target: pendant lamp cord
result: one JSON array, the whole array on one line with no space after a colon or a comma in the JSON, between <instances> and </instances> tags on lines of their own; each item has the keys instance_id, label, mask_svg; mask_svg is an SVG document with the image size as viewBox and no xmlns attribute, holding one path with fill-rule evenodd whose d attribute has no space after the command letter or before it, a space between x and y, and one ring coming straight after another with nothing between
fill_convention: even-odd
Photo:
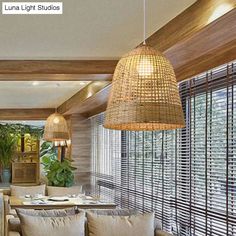
<instances>
[{"instance_id":1,"label":"pendant lamp cord","mask_svg":"<svg viewBox=\"0 0 236 236\"><path fill-rule=\"evenodd\" d=\"M143 44L146 45L146 0L143 0Z\"/></svg>"}]
</instances>

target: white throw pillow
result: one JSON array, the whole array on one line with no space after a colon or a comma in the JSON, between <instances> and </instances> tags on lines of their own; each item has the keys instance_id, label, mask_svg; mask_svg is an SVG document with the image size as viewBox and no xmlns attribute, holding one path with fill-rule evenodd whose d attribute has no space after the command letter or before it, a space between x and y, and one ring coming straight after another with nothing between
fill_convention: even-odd
<instances>
[{"instance_id":1,"label":"white throw pillow","mask_svg":"<svg viewBox=\"0 0 236 236\"><path fill-rule=\"evenodd\" d=\"M88 222L89 236L153 236L154 234L154 213L139 214L135 215L127 216L109 216L99 215L91 213L87 213Z\"/></svg>"},{"instance_id":2,"label":"white throw pillow","mask_svg":"<svg viewBox=\"0 0 236 236\"><path fill-rule=\"evenodd\" d=\"M17 210L16 208L17 215L22 215L20 214L32 216L47 217L63 217L71 215L75 215L76 213L76 209L74 208L57 209L47 210L40 210L28 209L18 208Z\"/></svg>"},{"instance_id":3,"label":"white throw pillow","mask_svg":"<svg viewBox=\"0 0 236 236\"><path fill-rule=\"evenodd\" d=\"M77 195L81 193L82 191L82 186L65 187L59 187L51 186L47 186L47 192L48 196L60 196L73 195Z\"/></svg>"},{"instance_id":4,"label":"white throw pillow","mask_svg":"<svg viewBox=\"0 0 236 236\"><path fill-rule=\"evenodd\" d=\"M27 195L29 195L34 196L39 194L44 196L45 194L46 189L46 185L27 186L19 186L11 185L10 188L11 192L11 196L21 197Z\"/></svg>"},{"instance_id":5,"label":"white throw pillow","mask_svg":"<svg viewBox=\"0 0 236 236\"><path fill-rule=\"evenodd\" d=\"M52 236L84 236L84 231L85 231L84 227L85 221L85 214L86 213L82 212L76 215L75 215L60 217L45 217L31 216L23 214L19 214L23 236L47 236L45 235Z\"/></svg>"}]
</instances>

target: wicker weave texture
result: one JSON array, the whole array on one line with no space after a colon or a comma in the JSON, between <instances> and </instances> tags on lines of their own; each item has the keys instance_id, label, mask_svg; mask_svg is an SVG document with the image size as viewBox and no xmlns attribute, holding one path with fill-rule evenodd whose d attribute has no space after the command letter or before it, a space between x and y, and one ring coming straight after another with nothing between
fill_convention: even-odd
<instances>
[{"instance_id":1,"label":"wicker weave texture","mask_svg":"<svg viewBox=\"0 0 236 236\"><path fill-rule=\"evenodd\" d=\"M112 129L123 130L167 130L185 127L185 124L183 112L176 80L173 68L168 60L160 53L151 47L144 45L142 45L132 51L123 57L119 62L117 66L113 77L112 88L108 103L108 106L105 115L105 120L104 127Z\"/></svg>"},{"instance_id":2,"label":"wicker weave texture","mask_svg":"<svg viewBox=\"0 0 236 236\"><path fill-rule=\"evenodd\" d=\"M68 140L69 138L69 133L67 123L65 119L62 115L58 113L53 113L55 114L50 115L47 119L44 131L44 139L48 141L61 141Z\"/></svg>"}]
</instances>

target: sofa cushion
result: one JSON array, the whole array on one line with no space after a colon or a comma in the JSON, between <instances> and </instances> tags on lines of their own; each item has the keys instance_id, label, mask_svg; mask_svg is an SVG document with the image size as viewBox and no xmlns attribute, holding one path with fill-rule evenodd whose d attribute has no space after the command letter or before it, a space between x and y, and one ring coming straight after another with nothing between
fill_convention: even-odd
<instances>
[{"instance_id":1,"label":"sofa cushion","mask_svg":"<svg viewBox=\"0 0 236 236\"><path fill-rule=\"evenodd\" d=\"M16 210L18 217L21 214L32 216L50 217L61 217L71 215L75 215L76 213L76 212L75 208L58 209L54 210L40 210L24 209L18 208Z\"/></svg>"},{"instance_id":2,"label":"sofa cushion","mask_svg":"<svg viewBox=\"0 0 236 236\"><path fill-rule=\"evenodd\" d=\"M152 213L140 214L128 216L114 216L100 215L88 212L87 215L89 234L89 236L121 236L119 235L126 236L153 236L154 234L154 214Z\"/></svg>"},{"instance_id":3,"label":"sofa cushion","mask_svg":"<svg viewBox=\"0 0 236 236\"><path fill-rule=\"evenodd\" d=\"M134 209L113 209L115 210L111 209L91 209L86 212L88 212L93 213L99 215L116 216L127 216L134 215L139 213L139 211ZM86 236L89 236L88 224L87 223L87 219L86 217L85 228L85 232Z\"/></svg>"},{"instance_id":4,"label":"sofa cushion","mask_svg":"<svg viewBox=\"0 0 236 236\"><path fill-rule=\"evenodd\" d=\"M11 196L21 197L22 196L29 195L34 196L38 194L45 195L46 185L29 186L26 187L20 186L11 185L10 187L11 191Z\"/></svg>"},{"instance_id":5,"label":"sofa cushion","mask_svg":"<svg viewBox=\"0 0 236 236\"><path fill-rule=\"evenodd\" d=\"M86 213L82 212L80 213L75 215L60 217L49 217L31 216L20 213L19 216L21 224L22 231L22 235L25 236L43 236L47 235L54 236L84 236L84 230L85 214Z\"/></svg>"},{"instance_id":6,"label":"sofa cushion","mask_svg":"<svg viewBox=\"0 0 236 236\"><path fill-rule=\"evenodd\" d=\"M81 193L82 191L82 186L65 187L61 187L47 186L47 195L50 196L58 196L73 195L77 195Z\"/></svg>"},{"instance_id":7,"label":"sofa cushion","mask_svg":"<svg viewBox=\"0 0 236 236\"><path fill-rule=\"evenodd\" d=\"M98 215L102 215L119 216L127 216L139 214L139 211L134 209L124 209L106 210L99 209L97 210L90 210L87 212L93 213Z\"/></svg>"},{"instance_id":8,"label":"sofa cushion","mask_svg":"<svg viewBox=\"0 0 236 236\"><path fill-rule=\"evenodd\" d=\"M61 217L73 215L77 214L79 212L83 212L81 211L83 210L79 211L74 208L59 209L53 210L40 210L24 209L18 208L17 210L16 208L17 215L22 214L23 214L31 216L50 217ZM9 230L14 231L18 231L16 232L22 233L20 222L19 218L12 218L8 220L8 224Z\"/></svg>"}]
</instances>

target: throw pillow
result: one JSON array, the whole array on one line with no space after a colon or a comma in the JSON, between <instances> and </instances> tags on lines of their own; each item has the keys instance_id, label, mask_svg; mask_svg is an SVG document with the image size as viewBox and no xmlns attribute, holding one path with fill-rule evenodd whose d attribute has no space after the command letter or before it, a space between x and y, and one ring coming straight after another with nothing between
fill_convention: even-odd
<instances>
[{"instance_id":1,"label":"throw pillow","mask_svg":"<svg viewBox=\"0 0 236 236\"><path fill-rule=\"evenodd\" d=\"M87 212L87 216L89 233L89 236L145 236L153 236L154 234L154 213L139 214L135 215L125 216L109 216L99 215Z\"/></svg>"}]
</instances>

